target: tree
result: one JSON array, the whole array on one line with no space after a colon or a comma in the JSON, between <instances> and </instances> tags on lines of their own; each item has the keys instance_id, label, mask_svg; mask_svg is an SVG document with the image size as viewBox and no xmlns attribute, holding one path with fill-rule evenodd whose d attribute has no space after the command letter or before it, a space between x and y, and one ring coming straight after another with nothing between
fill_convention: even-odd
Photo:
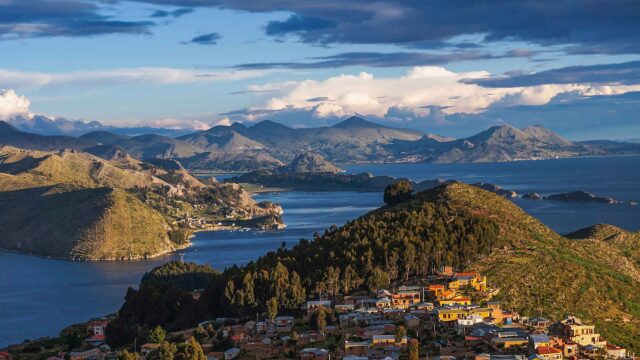
<instances>
[{"instance_id":1,"label":"tree","mask_svg":"<svg viewBox=\"0 0 640 360\"><path fill-rule=\"evenodd\" d=\"M278 312L278 301L276 297L271 297L267 305L267 312L269 317L272 321L273 322Z\"/></svg>"},{"instance_id":2,"label":"tree","mask_svg":"<svg viewBox=\"0 0 640 360\"><path fill-rule=\"evenodd\" d=\"M126 349L121 352L117 355L118 360L139 360L140 358L139 354L136 352L130 352Z\"/></svg>"},{"instance_id":3,"label":"tree","mask_svg":"<svg viewBox=\"0 0 640 360\"><path fill-rule=\"evenodd\" d=\"M204 353L201 346L192 335L187 342L183 350L185 360L206 360Z\"/></svg>"},{"instance_id":4,"label":"tree","mask_svg":"<svg viewBox=\"0 0 640 360\"><path fill-rule=\"evenodd\" d=\"M162 342L159 349L158 348L157 356L158 360L174 360L175 355L177 351L177 347L172 343L165 341L163 342Z\"/></svg>"},{"instance_id":5,"label":"tree","mask_svg":"<svg viewBox=\"0 0 640 360\"><path fill-rule=\"evenodd\" d=\"M363 281L359 276L357 272L355 271L351 265L347 265L344 270L342 282L342 290L345 295L350 293L353 290L357 289L363 282Z\"/></svg>"},{"instance_id":6,"label":"tree","mask_svg":"<svg viewBox=\"0 0 640 360\"><path fill-rule=\"evenodd\" d=\"M395 333L395 338L396 344L400 344L407 334L407 332L404 326L401 325L397 327Z\"/></svg>"},{"instance_id":7,"label":"tree","mask_svg":"<svg viewBox=\"0 0 640 360\"><path fill-rule=\"evenodd\" d=\"M338 295L340 287L340 269L337 267L330 266L325 270L325 275L323 281L330 296L334 299Z\"/></svg>"},{"instance_id":8,"label":"tree","mask_svg":"<svg viewBox=\"0 0 640 360\"><path fill-rule=\"evenodd\" d=\"M316 314L316 329L323 332L325 329L327 324L325 308L321 306L317 309Z\"/></svg>"},{"instance_id":9,"label":"tree","mask_svg":"<svg viewBox=\"0 0 640 360\"><path fill-rule=\"evenodd\" d=\"M412 339L409 343L409 360L419 360L419 344L417 339Z\"/></svg>"},{"instance_id":10,"label":"tree","mask_svg":"<svg viewBox=\"0 0 640 360\"><path fill-rule=\"evenodd\" d=\"M384 288L388 286L390 281L388 274L380 268L375 267L369 277L368 282L368 286L371 291L376 291L376 290Z\"/></svg>"},{"instance_id":11,"label":"tree","mask_svg":"<svg viewBox=\"0 0 640 360\"><path fill-rule=\"evenodd\" d=\"M395 205L405 201L412 197L413 187L411 183L407 180L400 180L396 182L387 186L384 191L384 202L389 205Z\"/></svg>"},{"instance_id":12,"label":"tree","mask_svg":"<svg viewBox=\"0 0 640 360\"><path fill-rule=\"evenodd\" d=\"M162 327L158 326L154 327L149 333L148 338L149 342L161 344L165 339L166 337L166 333L165 331Z\"/></svg>"}]
</instances>

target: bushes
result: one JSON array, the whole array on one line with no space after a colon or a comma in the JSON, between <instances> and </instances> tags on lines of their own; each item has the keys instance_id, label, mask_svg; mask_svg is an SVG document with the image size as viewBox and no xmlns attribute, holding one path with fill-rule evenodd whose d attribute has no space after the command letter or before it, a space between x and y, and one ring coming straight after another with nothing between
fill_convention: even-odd
<instances>
[{"instance_id":1,"label":"bushes","mask_svg":"<svg viewBox=\"0 0 640 360\"><path fill-rule=\"evenodd\" d=\"M410 181L404 180L400 180L387 186L384 191L384 202L389 205L395 205L403 202L408 200L412 197L413 187Z\"/></svg>"}]
</instances>

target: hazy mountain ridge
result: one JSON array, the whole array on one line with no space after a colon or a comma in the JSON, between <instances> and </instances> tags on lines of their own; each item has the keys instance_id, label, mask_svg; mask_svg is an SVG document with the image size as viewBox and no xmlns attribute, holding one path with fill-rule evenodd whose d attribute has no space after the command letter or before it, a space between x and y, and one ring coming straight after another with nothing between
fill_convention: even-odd
<instances>
[{"instance_id":1,"label":"hazy mountain ridge","mask_svg":"<svg viewBox=\"0 0 640 360\"><path fill-rule=\"evenodd\" d=\"M522 130L508 125L495 126L473 136L461 139L453 139L411 130L387 127L354 116L331 127L294 129L272 121L263 121L251 126L235 123L229 126L216 126L207 130L174 138L166 136L151 134L129 137L100 130L88 133L78 138L55 136L42 136L23 132L5 123L0 126L0 144L17 146L30 149L51 150L63 147L82 150L99 145L114 145L140 160L159 158L179 160L188 169L227 171L250 171L260 169L275 169L292 160L302 152L314 152L335 163L382 162L427 162L442 163L465 162L496 162L583 156L596 156L640 154L640 144L609 141L596 141L574 142L540 126L530 126Z\"/></svg>"}]
</instances>

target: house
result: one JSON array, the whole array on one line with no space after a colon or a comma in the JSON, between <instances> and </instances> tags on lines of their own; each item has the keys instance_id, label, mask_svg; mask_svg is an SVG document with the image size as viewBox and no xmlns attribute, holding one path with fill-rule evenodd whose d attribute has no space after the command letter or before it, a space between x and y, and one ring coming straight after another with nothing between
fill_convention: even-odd
<instances>
[{"instance_id":1,"label":"house","mask_svg":"<svg viewBox=\"0 0 640 360\"><path fill-rule=\"evenodd\" d=\"M403 337L402 339L398 344L396 341L395 335L373 335L371 342L372 347L376 347L397 346L405 346L407 343L407 336Z\"/></svg>"},{"instance_id":2,"label":"house","mask_svg":"<svg viewBox=\"0 0 640 360\"><path fill-rule=\"evenodd\" d=\"M563 358L563 354L562 350L547 346L539 346L536 350L536 355L546 360L562 360Z\"/></svg>"},{"instance_id":3,"label":"house","mask_svg":"<svg viewBox=\"0 0 640 360\"><path fill-rule=\"evenodd\" d=\"M104 319L100 319L98 320L91 320L87 325L87 329L91 336L85 339L85 341L95 346L102 344L105 340L105 331L109 321Z\"/></svg>"},{"instance_id":4,"label":"house","mask_svg":"<svg viewBox=\"0 0 640 360\"><path fill-rule=\"evenodd\" d=\"M224 352L224 359L227 360L233 359L239 355L241 350L239 348L235 348L235 347L229 349Z\"/></svg>"},{"instance_id":5,"label":"house","mask_svg":"<svg viewBox=\"0 0 640 360\"><path fill-rule=\"evenodd\" d=\"M446 290L445 285L441 284L430 284L427 289L432 298L438 298L441 294L442 292Z\"/></svg>"},{"instance_id":6,"label":"house","mask_svg":"<svg viewBox=\"0 0 640 360\"><path fill-rule=\"evenodd\" d=\"M148 354L160 348L160 344L158 343L145 343L140 347L140 351L142 355L146 357Z\"/></svg>"},{"instance_id":7,"label":"house","mask_svg":"<svg viewBox=\"0 0 640 360\"><path fill-rule=\"evenodd\" d=\"M392 307L402 309L406 309L411 305L416 304L421 302L421 295L420 291L414 290L407 289L403 290L400 290L391 296Z\"/></svg>"},{"instance_id":8,"label":"house","mask_svg":"<svg viewBox=\"0 0 640 360\"><path fill-rule=\"evenodd\" d=\"M606 349L607 354L611 357L616 358L626 358L627 354L626 349L622 347L612 344L607 344Z\"/></svg>"},{"instance_id":9,"label":"house","mask_svg":"<svg viewBox=\"0 0 640 360\"><path fill-rule=\"evenodd\" d=\"M483 322L483 318L480 316L475 315L471 315L462 319L458 319L455 324L454 328L459 335L463 335L467 333L467 331L471 328L476 324Z\"/></svg>"},{"instance_id":10,"label":"house","mask_svg":"<svg viewBox=\"0 0 640 360\"><path fill-rule=\"evenodd\" d=\"M549 347L551 346L551 342L549 336L545 334L531 334L529 337L529 352L533 354L538 347Z\"/></svg>"},{"instance_id":11,"label":"house","mask_svg":"<svg viewBox=\"0 0 640 360\"><path fill-rule=\"evenodd\" d=\"M606 341L602 340L600 334L596 333L594 325L586 325L578 318L572 316L566 318L560 322L561 326L561 332L562 336L565 340L574 342L581 346L593 345L602 348L606 348Z\"/></svg>"},{"instance_id":12,"label":"house","mask_svg":"<svg viewBox=\"0 0 640 360\"><path fill-rule=\"evenodd\" d=\"M321 307L327 308L331 308L332 302L329 300L310 300L312 301L307 301L306 304L305 309L308 311L312 311L316 310Z\"/></svg>"},{"instance_id":13,"label":"house","mask_svg":"<svg viewBox=\"0 0 640 360\"><path fill-rule=\"evenodd\" d=\"M452 306L457 305L466 306L471 305L471 298L466 297L462 296L455 296L455 297L448 299L439 300L440 307L441 306Z\"/></svg>"},{"instance_id":14,"label":"house","mask_svg":"<svg viewBox=\"0 0 640 360\"><path fill-rule=\"evenodd\" d=\"M477 291L486 291L487 287L487 281L486 276L481 275L476 272L458 272L452 277L452 281L448 285L450 289L458 289L464 287L470 287Z\"/></svg>"},{"instance_id":15,"label":"house","mask_svg":"<svg viewBox=\"0 0 640 360\"><path fill-rule=\"evenodd\" d=\"M330 352L326 349L312 348L306 348L299 351L299 353L300 359L305 360L329 360L330 356Z\"/></svg>"},{"instance_id":16,"label":"house","mask_svg":"<svg viewBox=\"0 0 640 360\"><path fill-rule=\"evenodd\" d=\"M294 317L290 316L279 316L274 319L274 321L277 333L278 332L291 332L294 322Z\"/></svg>"},{"instance_id":17,"label":"house","mask_svg":"<svg viewBox=\"0 0 640 360\"><path fill-rule=\"evenodd\" d=\"M347 340L344 346L345 355L356 356L365 356L368 354L371 347L371 344L367 341L352 342Z\"/></svg>"},{"instance_id":18,"label":"house","mask_svg":"<svg viewBox=\"0 0 640 360\"><path fill-rule=\"evenodd\" d=\"M416 316L412 314L407 314L409 315L404 316L404 322L406 327L409 328L415 328L419 327L420 323L420 319Z\"/></svg>"},{"instance_id":19,"label":"house","mask_svg":"<svg viewBox=\"0 0 640 360\"><path fill-rule=\"evenodd\" d=\"M69 359L72 360L79 360L96 359L99 357L100 353L101 352L99 348L88 349L90 350L80 351L73 351L69 353Z\"/></svg>"}]
</instances>

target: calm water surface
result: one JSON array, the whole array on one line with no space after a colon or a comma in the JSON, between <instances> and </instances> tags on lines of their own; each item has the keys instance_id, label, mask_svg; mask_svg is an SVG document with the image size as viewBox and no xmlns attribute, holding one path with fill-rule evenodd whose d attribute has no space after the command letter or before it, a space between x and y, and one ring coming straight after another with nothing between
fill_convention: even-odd
<instances>
[{"instance_id":1,"label":"calm water surface","mask_svg":"<svg viewBox=\"0 0 640 360\"><path fill-rule=\"evenodd\" d=\"M0 251L0 346L22 341L26 338L56 335L60 329L71 323L84 321L92 317L114 312L121 305L126 288L137 284L145 271L179 257L173 254L154 260L122 263L102 262L75 262L46 259ZM593 158L482 164L396 164L347 166L347 171L355 173L365 171L375 174L409 178L417 181L436 178L456 179L468 182L484 181L494 183L521 193L535 191L544 194L570 191L578 189L623 200L633 199L640 200L640 157L619 157L615 158ZM381 193L333 192L291 192L275 194L263 194L256 196L256 200L269 200L281 203L285 211L284 219L288 226L286 230L274 232L208 232L198 233L191 248L184 251L185 260L209 264L220 269L235 264L243 264L281 245L282 241L292 244L334 224L339 225L381 205ZM632 230L640 230L640 208L622 205L581 204L523 200L517 199L516 203L560 233L566 233L578 228L601 222L611 223Z\"/></svg>"}]
</instances>

